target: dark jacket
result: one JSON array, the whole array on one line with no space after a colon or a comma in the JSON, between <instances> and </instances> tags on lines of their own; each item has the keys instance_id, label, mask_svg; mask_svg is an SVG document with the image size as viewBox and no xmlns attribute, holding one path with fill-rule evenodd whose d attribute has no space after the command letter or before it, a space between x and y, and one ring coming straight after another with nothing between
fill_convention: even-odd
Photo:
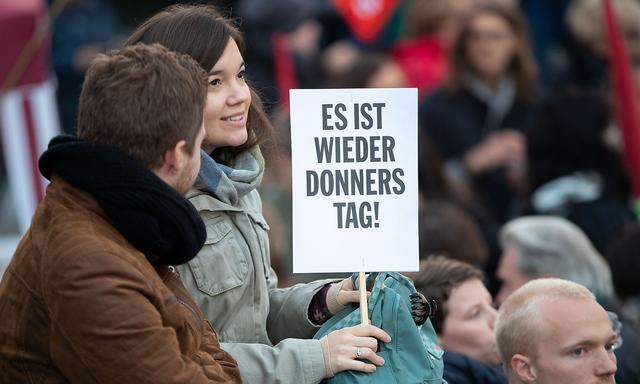
<instances>
[{"instance_id":1,"label":"dark jacket","mask_svg":"<svg viewBox=\"0 0 640 384\"><path fill-rule=\"evenodd\" d=\"M491 367L484 364L465 355L447 351L444 355L444 378L448 384L508 384L508 380L500 367Z\"/></svg>"},{"instance_id":2,"label":"dark jacket","mask_svg":"<svg viewBox=\"0 0 640 384\"><path fill-rule=\"evenodd\" d=\"M92 196L55 177L33 218L31 226L19 245L0 285L0 383L241 383L239 371L233 358L220 349L217 336L182 284L177 273L165 266L154 266L113 227Z\"/></svg>"},{"instance_id":3,"label":"dark jacket","mask_svg":"<svg viewBox=\"0 0 640 384\"><path fill-rule=\"evenodd\" d=\"M633 213L629 208L617 200L610 198L601 198L595 201L571 204L564 216L582 229L598 251L602 254L605 254L611 242L620 232L625 226L635 221Z\"/></svg>"},{"instance_id":4,"label":"dark jacket","mask_svg":"<svg viewBox=\"0 0 640 384\"><path fill-rule=\"evenodd\" d=\"M605 310L613 312L617 314L622 325L620 335L623 342L621 347L615 350L615 354L617 359L617 371L615 377L617 384L640 384L640 331L634 322L627 318L622 313L622 309L619 303L616 299L610 298L598 297L598 302Z\"/></svg>"},{"instance_id":5,"label":"dark jacket","mask_svg":"<svg viewBox=\"0 0 640 384\"><path fill-rule=\"evenodd\" d=\"M486 104L466 90L452 93L442 89L429 96L421 106L419 113L420 125L445 160L461 160L467 151L479 143L492 132L483 132L483 127L488 109ZM514 200L515 191L508 183L504 170L499 169L476 177L473 181L482 204L489 208L499 222L504 222L510 217L509 213ZM530 105L516 100L500 125L500 129L523 130L529 117L530 111Z\"/></svg>"}]
</instances>

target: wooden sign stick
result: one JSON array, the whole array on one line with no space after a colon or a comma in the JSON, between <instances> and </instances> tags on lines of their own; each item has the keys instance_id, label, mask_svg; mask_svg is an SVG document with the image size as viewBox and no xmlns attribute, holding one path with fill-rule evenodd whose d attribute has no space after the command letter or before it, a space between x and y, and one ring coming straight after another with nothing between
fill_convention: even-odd
<instances>
[{"instance_id":1,"label":"wooden sign stick","mask_svg":"<svg viewBox=\"0 0 640 384\"><path fill-rule=\"evenodd\" d=\"M368 300L367 293L365 272L359 272L359 285L360 301L361 323L364 325L369 325L370 323L368 316Z\"/></svg>"}]
</instances>

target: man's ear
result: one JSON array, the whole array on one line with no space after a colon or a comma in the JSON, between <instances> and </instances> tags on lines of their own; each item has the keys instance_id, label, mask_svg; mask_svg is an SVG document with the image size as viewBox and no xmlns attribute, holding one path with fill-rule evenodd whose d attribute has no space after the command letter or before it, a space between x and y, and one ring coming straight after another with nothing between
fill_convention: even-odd
<instances>
[{"instance_id":1,"label":"man's ear","mask_svg":"<svg viewBox=\"0 0 640 384\"><path fill-rule=\"evenodd\" d=\"M521 354L515 354L511 359L511 367L520 380L526 383L534 383L537 377L534 366L533 368L532 362L530 358Z\"/></svg>"},{"instance_id":2,"label":"man's ear","mask_svg":"<svg viewBox=\"0 0 640 384\"><path fill-rule=\"evenodd\" d=\"M186 140L181 140L165 152L163 158L163 163L158 167L152 170L153 172L169 185L175 187L176 183L179 179L183 169L188 163L188 154Z\"/></svg>"},{"instance_id":3,"label":"man's ear","mask_svg":"<svg viewBox=\"0 0 640 384\"><path fill-rule=\"evenodd\" d=\"M187 144L185 140L180 140L171 148L166 151L164 155L164 162L163 166L167 172L173 173L180 173L185 166L188 162L188 157Z\"/></svg>"}]
</instances>

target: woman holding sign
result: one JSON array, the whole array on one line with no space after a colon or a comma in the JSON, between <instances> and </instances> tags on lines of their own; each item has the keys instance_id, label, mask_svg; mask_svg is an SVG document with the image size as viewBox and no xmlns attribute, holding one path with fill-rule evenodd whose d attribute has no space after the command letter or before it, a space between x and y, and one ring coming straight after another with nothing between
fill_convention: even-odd
<instances>
[{"instance_id":1,"label":"woman holding sign","mask_svg":"<svg viewBox=\"0 0 640 384\"><path fill-rule=\"evenodd\" d=\"M391 339L384 331L370 325L353 327L333 332L321 340L310 340L320 325L350 302L358 302L359 298L349 278L340 282L320 281L284 289L277 288L277 277L270 266L268 232L269 228L261 212L261 200L256 188L260 183L264 170L264 161L258 145L268 138L271 127L257 96L246 82L242 35L233 25L210 6L173 6L158 13L139 26L125 44L160 43L172 50L190 55L209 73L209 88L204 113L205 135L201 168L196 187L188 196L206 224L207 239L201 253L186 265L177 266L180 275L207 318L219 334L222 345L238 362L243 380L248 383L316 383L344 369L371 372L385 361L375 354L378 339L387 342Z\"/></svg>"}]
</instances>

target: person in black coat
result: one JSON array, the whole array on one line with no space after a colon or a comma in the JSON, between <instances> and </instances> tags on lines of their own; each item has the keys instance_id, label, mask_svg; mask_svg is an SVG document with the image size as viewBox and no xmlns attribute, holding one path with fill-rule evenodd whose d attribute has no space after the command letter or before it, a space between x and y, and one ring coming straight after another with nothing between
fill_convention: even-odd
<instances>
[{"instance_id":1,"label":"person in black coat","mask_svg":"<svg viewBox=\"0 0 640 384\"><path fill-rule=\"evenodd\" d=\"M503 222L512 216L521 178L525 167L525 142L521 132L528 118L531 104L534 97L535 67L522 16L515 8L496 4L481 4L476 6L463 23L459 36L452 49L451 74L445 86L427 98L420 107L420 121L423 128L447 162L447 168L450 174L467 181L474 189L481 203L490 209L498 221Z\"/></svg>"},{"instance_id":2,"label":"person in black coat","mask_svg":"<svg viewBox=\"0 0 640 384\"><path fill-rule=\"evenodd\" d=\"M529 205L531 213L562 216L580 227L586 234L600 253L604 253L613 237L628 223L635 220L630 207L631 191L628 176L619 153L620 147L618 129L611 124L610 107L599 94L582 93L577 90L565 90L543 100L535 109L530 126L525 130L529 163L528 177L531 191Z\"/></svg>"},{"instance_id":3,"label":"person in black coat","mask_svg":"<svg viewBox=\"0 0 640 384\"><path fill-rule=\"evenodd\" d=\"M444 361L445 369L443 377L449 384L509 384L501 368L489 366L462 354L451 352L446 352L443 357Z\"/></svg>"}]
</instances>

